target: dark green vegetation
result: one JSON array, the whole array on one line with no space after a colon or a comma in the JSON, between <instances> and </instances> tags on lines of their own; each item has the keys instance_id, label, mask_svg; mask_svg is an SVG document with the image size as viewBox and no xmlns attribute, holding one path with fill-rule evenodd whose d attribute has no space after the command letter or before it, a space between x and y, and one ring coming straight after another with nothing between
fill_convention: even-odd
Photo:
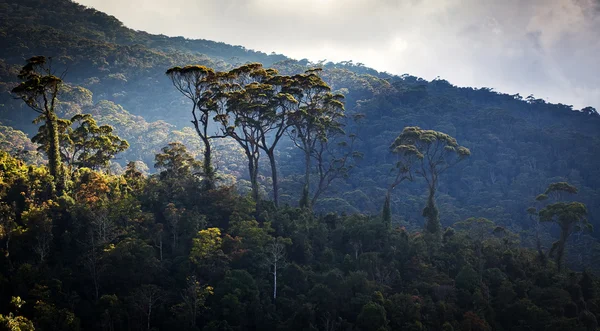
<instances>
[{"instance_id":1,"label":"dark green vegetation","mask_svg":"<svg viewBox=\"0 0 600 331\"><path fill-rule=\"evenodd\" d=\"M0 0L0 245L0 330L154 330L596 330L600 309L597 273L600 249L593 229L600 221L600 172L598 152L600 117L592 107L579 111L533 98L498 94L488 89L458 88L443 80L426 81L410 76L396 77L350 63L309 63L212 42L155 36L126 29L116 19L65 0Z\"/></svg>"}]
</instances>

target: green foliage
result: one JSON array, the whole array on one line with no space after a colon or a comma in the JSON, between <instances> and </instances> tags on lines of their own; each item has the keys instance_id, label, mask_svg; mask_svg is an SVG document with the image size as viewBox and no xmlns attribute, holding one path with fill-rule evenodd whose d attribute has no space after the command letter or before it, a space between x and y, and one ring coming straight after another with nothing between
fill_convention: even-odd
<instances>
[{"instance_id":1,"label":"green foliage","mask_svg":"<svg viewBox=\"0 0 600 331\"><path fill-rule=\"evenodd\" d=\"M61 162L58 118L56 114L55 105L57 101L57 97L63 81L58 77L54 76L49 60L43 56L36 56L27 60L27 64L23 66L18 76L18 78L24 81L10 91L24 101L26 105L39 114L41 119L45 124L45 129L48 143L45 146L45 152L48 158L50 174L54 177L54 182L59 196L62 194L66 184L64 174L64 170Z\"/></svg>"},{"instance_id":2,"label":"green foliage","mask_svg":"<svg viewBox=\"0 0 600 331\"><path fill-rule=\"evenodd\" d=\"M7 0L0 5L0 117L2 121L0 163L0 328L58 330L491 330L594 330L600 316L597 275L568 267L595 266L596 241L582 231L596 221L598 199L597 122L594 111L576 112L569 107L494 93L484 89L457 88L442 80L429 82L410 76L395 77L352 63L312 63L271 56L223 44L150 35L125 28L117 19L68 1ZM81 159L59 198L53 192L52 165L24 157L19 151L36 149L19 130L49 136L40 147L48 155L53 138L56 130L63 162L76 145L94 150ZM31 128L32 112L18 112L25 105L39 106L39 91L58 92L54 117L39 119L46 129ZM53 55L58 72L68 66L71 85L61 84L51 75L30 73L50 63L40 57L30 59L17 82L22 56L33 51ZM540 262L539 253L531 250L529 225L536 226L543 256L553 233L562 233L553 252L565 273ZM249 181L263 198L272 186L274 201L280 191L281 204L241 195L233 185ZM255 164L258 175L248 172L246 150L267 155ZM254 145L245 150L237 140L216 138L236 135ZM428 222L425 233L419 232L422 205ZM120 158L110 171L103 166L119 151ZM16 86L23 101L13 102L8 92ZM303 196L302 206L316 207L316 212L291 206ZM578 193L582 202L571 202L562 195ZM359 166L351 161L355 155L365 155ZM463 168L451 166L469 157ZM343 120L347 118L363 118L360 123ZM76 126L58 117L74 118ZM265 131L247 135L243 129ZM552 181L545 193L530 201ZM458 146L457 138L474 151ZM219 125L226 131L212 136ZM132 146L123 151L125 138Z\"/></svg>"},{"instance_id":3,"label":"green foliage","mask_svg":"<svg viewBox=\"0 0 600 331\"><path fill-rule=\"evenodd\" d=\"M129 146L128 142L115 135L111 126L107 125L98 126L91 114L77 114L69 120L59 120L58 125L61 157L65 164L74 169L86 167L94 169L98 169L107 167L116 154L120 153L126 150ZM44 150L48 148L50 141L47 135L47 131L45 126L41 126L37 135L32 138L32 142L40 144L40 149Z\"/></svg>"},{"instance_id":4,"label":"green foliage","mask_svg":"<svg viewBox=\"0 0 600 331\"><path fill-rule=\"evenodd\" d=\"M553 222L558 224L561 232L559 240L553 244L550 254L555 254L557 266L560 271L562 268L565 249L567 241L574 232L585 231L593 231L593 226L586 220L587 210L585 205L579 202L572 202L568 203L558 202L547 206L539 212L541 222Z\"/></svg>"},{"instance_id":5,"label":"green foliage","mask_svg":"<svg viewBox=\"0 0 600 331\"><path fill-rule=\"evenodd\" d=\"M218 255L222 252L221 248L222 244L221 231L217 228L208 228L208 229L199 231L196 238L194 238L193 243L192 250L190 256L193 262L198 263L203 260L207 260L212 258L216 255Z\"/></svg>"},{"instance_id":6,"label":"green foliage","mask_svg":"<svg viewBox=\"0 0 600 331\"><path fill-rule=\"evenodd\" d=\"M44 192L44 166L28 166L3 151L0 201L3 205L20 204L19 215L3 208L0 236L3 249L1 280L12 286L21 299L13 299L15 309L2 316L2 323L26 329L31 326L69 330L113 328L120 331L133 324L138 329L201 328L303 329L309 325L348 327L373 330L407 329L411 330L464 328L474 330L489 330L492 322L507 329L518 329L528 326L541 330L571 323L572 327L594 327L598 312L592 309L579 311L577 300L584 300L592 308L598 281L590 273L567 278L534 262L532 251L503 244L497 226L485 218L473 218L457 223L453 235L448 234L436 251L426 252L422 234L385 226L375 218L358 215L331 215L320 217L307 211L286 207L265 210L258 220L253 219L254 204L223 187L207 192L178 181L189 177L193 158L174 145L167 148L157 160L163 173L144 177L132 163L124 175L110 175L87 168L76 170L67 195L73 197L58 204L48 199L53 196ZM31 198L18 202L26 191ZM565 320L565 315L582 317ZM430 259L440 266L432 267Z\"/></svg>"},{"instance_id":7,"label":"green foliage","mask_svg":"<svg viewBox=\"0 0 600 331\"><path fill-rule=\"evenodd\" d=\"M357 319L357 323L361 330L371 330L375 331L382 330L387 330L386 325L387 327L386 313L385 308L374 302L370 302L364 305Z\"/></svg>"},{"instance_id":8,"label":"green foliage","mask_svg":"<svg viewBox=\"0 0 600 331\"><path fill-rule=\"evenodd\" d=\"M426 206L423 210L422 216L426 218L425 226L425 230L432 235L437 236L441 235L441 226L439 218L439 211L435 203L435 195L438 185L439 175L443 173L454 165L470 156L471 152L468 148L458 145L456 139L445 133L433 130L424 130L418 127L405 127L402 132L395 140L390 148L395 153L404 158L396 166L399 170L398 179L401 174L409 174L407 178L412 179L411 169L414 162L420 163L420 167L415 170L415 173L425 179L428 185L429 193Z\"/></svg>"}]
</instances>

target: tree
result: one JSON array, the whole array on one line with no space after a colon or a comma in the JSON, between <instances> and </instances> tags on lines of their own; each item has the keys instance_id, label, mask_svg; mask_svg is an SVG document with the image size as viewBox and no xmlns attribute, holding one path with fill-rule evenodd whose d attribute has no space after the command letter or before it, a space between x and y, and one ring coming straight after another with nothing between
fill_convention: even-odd
<instances>
[{"instance_id":1,"label":"tree","mask_svg":"<svg viewBox=\"0 0 600 331\"><path fill-rule=\"evenodd\" d=\"M422 177L426 180L428 188L428 197L426 206L423 211L423 215L426 219L425 230L432 235L439 236L441 231L441 225L439 219L439 213L435 203L435 196L438 185L439 176L454 165L470 156L470 151L468 148L458 145L456 139L447 134L433 130L425 130L418 127L405 127L401 134L398 136L392 146L402 146L400 145L414 146L423 156L420 160L420 166L415 170L416 174Z\"/></svg>"},{"instance_id":2,"label":"tree","mask_svg":"<svg viewBox=\"0 0 600 331\"><path fill-rule=\"evenodd\" d=\"M195 263L201 265L214 265L215 260L223 257L222 244L223 240L221 237L221 232L219 228L209 228L199 231L196 238L194 238L190 254L190 260Z\"/></svg>"},{"instance_id":3,"label":"tree","mask_svg":"<svg viewBox=\"0 0 600 331\"><path fill-rule=\"evenodd\" d=\"M485 218L469 218L467 220L455 223L454 228L465 231L468 237L472 239L474 244L476 253L479 282L482 282L483 264L482 253L484 242L493 232L498 232L503 231L503 228L495 226L495 223Z\"/></svg>"},{"instance_id":4,"label":"tree","mask_svg":"<svg viewBox=\"0 0 600 331\"><path fill-rule=\"evenodd\" d=\"M79 221L76 226L78 234L77 239L85 253L82 263L89 274L94 287L94 297L97 301L100 297L100 279L104 269L102 261L106 249L120 233L116 220L113 213L114 204L112 200L118 197L118 192L113 190L114 186L110 176L87 169L81 169L75 173L75 181L73 195L76 202L73 209L73 214Z\"/></svg>"},{"instance_id":5,"label":"tree","mask_svg":"<svg viewBox=\"0 0 600 331\"><path fill-rule=\"evenodd\" d=\"M155 168L162 170L160 174L162 178L169 178L184 179L188 177L199 169L199 162L195 160L193 156L189 153L184 145L178 142L173 142L162 148L161 153L155 155Z\"/></svg>"},{"instance_id":6,"label":"tree","mask_svg":"<svg viewBox=\"0 0 600 331\"><path fill-rule=\"evenodd\" d=\"M291 240L279 237L274 239L267 247L267 257L269 264L272 269L273 281L273 299L275 300L277 297L277 290L278 270L285 266L285 245L291 244Z\"/></svg>"},{"instance_id":7,"label":"tree","mask_svg":"<svg viewBox=\"0 0 600 331\"><path fill-rule=\"evenodd\" d=\"M171 308L176 311L180 310L184 310L189 320L190 325L193 330L196 326L198 313L205 308L205 303L208 296L214 294L212 286L202 286L195 276L189 276L186 280L186 287L181 292L181 298L183 302Z\"/></svg>"},{"instance_id":8,"label":"tree","mask_svg":"<svg viewBox=\"0 0 600 331\"><path fill-rule=\"evenodd\" d=\"M329 188L333 181L339 178L347 178L358 160L362 158L363 154L354 149L354 144L357 138L355 134L346 135L342 128L342 124L340 123L328 130L324 139L319 139L316 144L312 157L315 163L316 173L316 185L310 201L310 206L315 206L320 196ZM345 140L347 137L349 141Z\"/></svg>"},{"instance_id":9,"label":"tree","mask_svg":"<svg viewBox=\"0 0 600 331\"><path fill-rule=\"evenodd\" d=\"M248 162L248 167L253 199L258 203L259 199L258 172L260 154L260 143L264 138L265 132L269 128L263 128L264 123L263 118L270 107L271 97L273 90L272 86L263 82L276 73L272 70L265 70L260 63L252 63L232 70L225 74L220 74L220 91L215 101L219 106L214 120L220 124L223 135L230 137L235 140L243 150Z\"/></svg>"},{"instance_id":10,"label":"tree","mask_svg":"<svg viewBox=\"0 0 600 331\"><path fill-rule=\"evenodd\" d=\"M132 297L134 306L141 312L146 316L146 328L148 331L151 330L151 322L152 312L158 303L158 302L162 300L163 294L162 289L155 285L150 284L146 284L141 286L135 290Z\"/></svg>"},{"instance_id":11,"label":"tree","mask_svg":"<svg viewBox=\"0 0 600 331\"><path fill-rule=\"evenodd\" d=\"M325 142L332 133L338 133L341 128L340 119L344 117L344 95L332 93L330 87L319 75L321 69L311 69L302 74L293 76L294 84L291 93L298 102L297 109L289 114L291 128L288 132L291 139L298 148L303 151L305 167L303 191L300 206L310 209L312 208L309 196L310 190L311 159L315 153L318 141Z\"/></svg>"},{"instance_id":12,"label":"tree","mask_svg":"<svg viewBox=\"0 0 600 331\"><path fill-rule=\"evenodd\" d=\"M279 205L279 186L278 171L275 158L275 149L291 124L288 120L290 112L294 110L298 102L290 92L294 81L288 76L275 75L268 80L268 84L272 86L271 93L271 99L268 106L261 112L259 129L261 132L261 138L258 145L266 154L269 160L271 169L273 197L273 202L277 208Z\"/></svg>"},{"instance_id":13,"label":"tree","mask_svg":"<svg viewBox=\"0 0 600 331\"><path fill-rule=\"evenodd\" d=\"M375 331L384 330L388 330L387 328L388 320L387 322L386 312L385 308L378 304L371 301L367 303L363 306L361 311L357 318L357 324L361 330L371 330Z\"/></svg>"},{"instance_id":14,"label":"tree","mask_svg":"<svg viewBox=\"0 0 600 331\"><path fill-rule=\"evenodd\" d=\"M0 314L0 330L13 331L31 331L35 330L34 324L30 320L23 316L15 316L12 312L8 315L4 315ZM14 310L18 311L26 302L17 296L18 297L12 297L10 303Z\"/></svg>"},{"instance_id":15,"label":"tree","mask_svg":"<svg viewBox=\"0 0 600 331\"><path fill-rule=\"evenodd\" d=\"M91 114L77 114L69 120L60 119L58 123L60 146L60 152L62 160L71 168L77 168L88 167L96 170L108 166L110 160L117 154L126 150L129 146L128 142L114 134L112 126L106 125L98 126ZM45 126L41 126L37 135L32 138L32 141L40 144L42 149L46 149L50 141L48 138ZM75 128L71 127L76 124Z\"/></svg>"},{"instance_id":16,"label":"tree","mask_svg":"<svg viewBox=\"0 0 600 331\"><path fill-rule=\"evenodd\" d=\"M535 200L535 206L529 207L527 211L529 218L533 224L535 233L534 232L536 243L536 248L538 252L538 257L545 266L546 261L547 261L545 253L542 246L541 233L541 228L542 224L540 221L539 212L543 203L548 199L548 195L544 194L539 194Z\"/></svg>"},{"instance_id":17,"label":"tree","mask_svg":"<svg viewBox=\"0 0 600 331\"><path fill-rule=\"evenodd\" d=\"M204 149L203 172L206 188L210 189L214 188L215 182L215 176L214 169L212 165L212 157L211 140L223 136L213 135L209 134L208 130L211 119L210 114L214 112L215 108L215 103L212 97L214 93L213 89L217 86L217 75L214 70L204 66L194 65L182 67L173 67L167 70L166 74L171 80L175 88L193 103L192 110L192 123L203 144Z\"/></svg>"},{"instance_id":18,"label":"tree","mask_svg":"<svg viewBox=\"0 0 600 331\"><path fill-rule=\"evenodd\" d=\"M51 174L54 178L55 187L57 191L57 195L61 195L64 191L66 185L64 175L64 170L61 162L58 118L55 107L57 103L57 98L63 83L62 79L54 75L52 68L50 59L43 56L36 56L27 60L27 64L23 66L18 76L23 81L11 91L26 103L25 104L40 115L38 119L44 122L46 130L46 135L49 139L45 152L48 158L48 166Z\"/></svg>"},{"instance_id":19,"label":"tree","mask_svg":"<svg viewBox=\"0 0 600 331\"><path fill-rule=\"evenodd\" d=\"M399 145L395 142L390 147L391 154L392 153L398 157L393 169L390 171L394 176L393 180L388 187L386 194L382 215L384 224L390 226L392 216L390 202L392 191L405 180L414 181L414 173L413 164L417 161L423 159L423 154L413 145L405 145L401 144Z\"/></svg>"},{"instance_id":20,"label":"tree","mask_svg":"<svg viewBox=\"0 0 600 331\"><path fill-rule=\"evenodd\" d=\"M179 225L183 213L185 209L181 210L176 208L175 204L169 203L164 211L164 216L168 223L171 232L172 240L171 247L174 257L178 251L180 224ZM162 239L160 243L162 251Z\"/></svg>"},{"instance_id":21,"label":"tree","mask_svg":"<svg viewBox=\"0 0 600 331\"><path fill-rule=\"evenodd\" d=\"M52 228L53 227L52 220L49 216L52 207L56 206L51 201L48 203L44 203L40 206L35 206L23 214L23 218L30 234L34 237L34 241L33 250L38 256L40 263L44 263L49 255L51 254L51 246L53 237Z\"/></svg>"},{"instance_id":22,"label":"tree","mask_svg":"<svg viewBox=\"0 0 600 331\"><path fill-rule=\"evenodd\" d=\"M560 236L558 241L554 242L550 251L550 256L554 255L558 271L562 271L563 266L563 262L566 244L569 238L573 233L581 231L592 231L594 227L587 221L587 209L584 203L576 202L568 202L561 201L551 204L539 211L539 218L541 222L552 222L558 225L560 229ZM547 195L555 195L558 199L562 197L562 193L569 193L573 194L577 193L577 189L573 186L564 182L550 184L545 193Z\"/></svg>"}]
</instances>

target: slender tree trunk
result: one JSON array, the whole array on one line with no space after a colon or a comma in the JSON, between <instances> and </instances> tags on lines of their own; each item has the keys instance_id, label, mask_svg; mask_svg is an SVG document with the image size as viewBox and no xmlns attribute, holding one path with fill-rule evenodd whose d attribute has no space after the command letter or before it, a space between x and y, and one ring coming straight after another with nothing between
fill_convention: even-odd
<instances>
[{"instance_id":1,"label":"slender tree trunk","mask_svg":"<svg viewBox=\"0 0 600 331\"><path fill-rule=\"evenodd\" d=\"M172 249L172 253L175 254L178 252L178 238L176 225L172 227L173 234L172 232L173 238ZM173 216L176 217L178 216Z\"/></svg>"},{"instance_id":2,"label":"slender tree trunk","mask_svg":"<svg viewBox=\"0 0 600 331\"><path fill-rule=\"evenodd\" d=\"M95 299L97 303L99 298L98 267L98 258L97 254L96 241L93 233L92 232L90 237L91 245L91 254L87 261L87 266L91 277L93 282Z\"/></svg>"},{"instance_id":3,"label":"slender tree trunk","mask_svg":"<svg viewBox=\"0 0 600 331\"><path fill-rule=\"evenodd\" d=\"M305 152L305 176L304 183L301 200L300 201L300 207L303 208L311 209L312 207L310 201L309 193L310 191L310 153L307 149Z\"/></svg>"},{"instance_id":4,"label":"slender tree trunk","mask_svg":"<svg viewBox=\"0 0 600 331\"><path fill-rule=\"evenodd\" d=\"M163 243L162 236L161 234L159 241L159 252L160 260L162 263L163 259Z\"/></svg>"},{"instance_id":5,"label":"slender tree trunk","mask_svg":"<svg viewBox=\"0 0 600 331\"><path fill-rule=\"evenodd\" d=\"M274 280L273 297L275 301L277 294L277 263L275 260L274 266L274 270L273 274L274 276Z\"/></svg>"},{"instance_id":6,"label":"slender tree trunk","mask_svg":"<svg viewBox=\"0 0 600 331\"><path fill-rule=\"evenodd\" d=\"M259 202L259 198L258 175L258 159L257 159L248 152L246 152L248 159L248 163L249 173L251 184L252 196L253 200L257 203Z\"/></svg>"},{"instance_id":7,"label":"slender tree trunk","mask_svg":"<svg viewBox=\"0 0 600 331\"><path fill-rule=\"evenodd\" d=\"M563 268L563 264L565 248L568 237L568 229L561 229L561 232L558 247L556 259L557 267L558 271L561 272Z\"/></svg>"},{"instance_id":8,"label":"slender tree trunk","mask_svg":"<svg viewBox=\"0 0 600 331\"><path fill-rule=\"evenodd\" d=\"M538 252L538 256L543 265L546 265L546 256L542 248L541 240L539 236L539 233L536 233L536 247Z\"/></svg>"},{"instance_id":9,"label":"slender tree trunk","mask_svg":"<svg viewBox=\"0 0 600 331\"><path fill-rule=\"evenodd\" d=\"M257 204L259 201L260 196L259 193L258 176L256 164L252 175L252 177L253 177L251 181L252 185L252 193L253 199Z\"/></svg>"},{"instance_id":10,"label":"slender tree trunk","mask_svg":"<svg viewBox=\"0 0 600 331\"><path fill-rule=\"evenodd\" d=\"M426 223L425 227L428 232L432 234L438 235L440 234L441 226L439 219L439 212L435 204L435 196L436 190L434 186L430 186L427 204L423 211L423 215L426 219Z\"/></svg>"},{"instance_id":11,"label":"slender tree trunk","mask_svg":"<svg viewBox=\"0 0 600 331\"><path fill-rule=\"evenodd\" d=\"M382 217L383 223L388 227L392 226L391 225L391 220L392 216L391 211L391 188L387 190L384 204L382 212Z\"/></svg>"},{"instance_id":12,"label":"slender tree trunk","mask_svg":"<svg viewBox=\"0 0 600 331\"><path fill-rule=\"evenodd\" d=\"M204 151L203 170L206 177L206 189L211 190L209 189L214 189L214 171L212 165L212 158L211 147L209 139L205 137L202 138L204 145L205 149Z\"/></svg>"},{"instance_id":13,"label":"slender tree trunk","mask_svg":"<svg viewBox=\"0 0 600 331\"><path fill-rule=\"evenodd\" d=\"M271 169L272 175L272 179L273 201L276 207L279 207L279 202L278 181L278 177L276 163L274 153L272 150L267 152L267 154L269 158Z\"/></svg>"},{"instance_id":14,"label":"slender tree trunk","mask_svg":"<svg viewBox=\"0 0 600 331\"><path fill-rule=\"evenodd\" d=\"M194 301L192 311L192 319L191 324L192 328L195 328L196 324L197 312L198 301L197 298L194 298Z\"/></svg>"},{"instance_id":15,"label":"slender tree trunk","mask_svg":"<svg viewBox=\"0 0 600 331\"><path fill-rule=\"evenodd\" d=\"M150 324L152 308L152 300L150 297L149 302L147 318L147 330L150 331Z\"/></svg>"},{"instance_id":16,"label":"slender tree trunk","mask_svg":"<svg viewBox=\"0 0 600 331\"><path fill-rule=\"evenodd\" d=\"M50 112L46 112L46 125L50 139L47 153L48 155L48 165L50 173L54 178L54 182L57 191L57 195L61 195L64 191L65 187L60 151L60 145L58 127L57 118L55 114Z\"/></svg>"}]
</instances>

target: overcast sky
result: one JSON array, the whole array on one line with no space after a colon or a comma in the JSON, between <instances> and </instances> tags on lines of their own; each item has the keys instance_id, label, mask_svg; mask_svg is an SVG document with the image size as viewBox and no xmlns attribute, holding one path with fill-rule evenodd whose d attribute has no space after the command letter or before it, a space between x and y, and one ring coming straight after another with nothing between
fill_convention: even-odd
<instances>
[{"instance_id":1,"label":"overcast sky","mask_svg":"<svg viewBox=\"0 0 600 331\"><path fill-rule=\"evenodd\" d=\"M519 93L525 97L531 94L552 102L570 104L578 109L590 105L600 109L600 0L75 0L80 3L114 15L128 27L153 33L221 41L269 53L273 51L298 59L342 61L351 60L394 74L410 74L430 80L438 76L460 86L491 87L500 92Z\"/></svg>"}]
</instances>

